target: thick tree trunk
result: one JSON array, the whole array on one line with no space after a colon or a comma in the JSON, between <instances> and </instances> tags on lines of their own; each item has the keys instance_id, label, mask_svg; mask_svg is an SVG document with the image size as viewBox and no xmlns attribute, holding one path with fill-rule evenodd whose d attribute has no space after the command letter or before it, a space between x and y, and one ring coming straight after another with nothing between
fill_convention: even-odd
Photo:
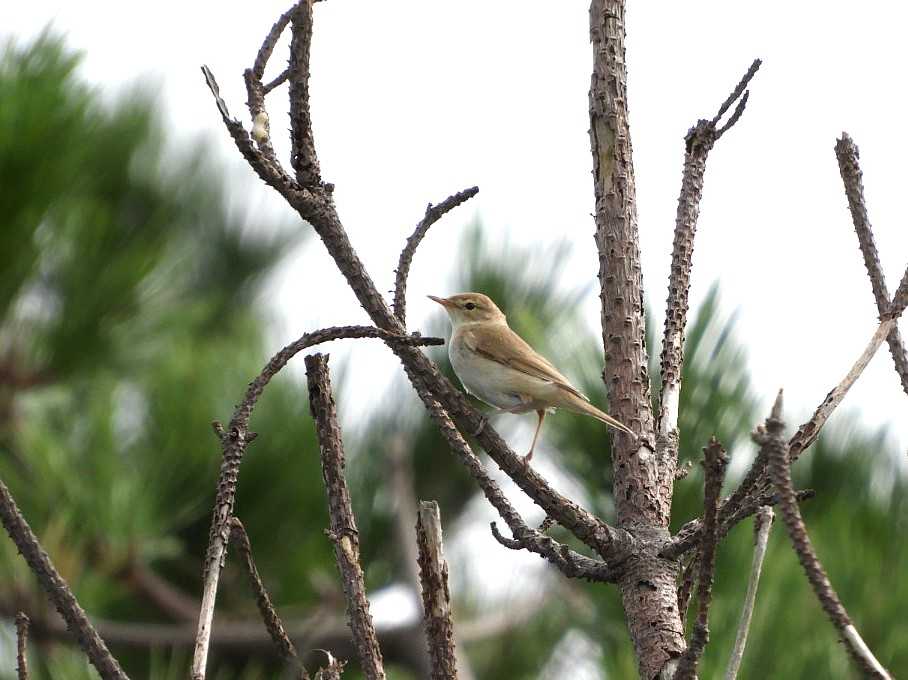
<instances>
[{"instance_id":1,"label":"thick tree trunk","mask_svg":"<svg viewBox=\"0 0 908 680\"><path fill-rule=\"evenodd\" d=\"M639 540L640 552L629 559L620 585L628 626L637 654L641 678L656 678L669 660L680 655L685 648L682 624L677 605L677 563L656 557L660 545L668 539L673 475L666 475L655 454L654 425L647 368L644 311L632 153L628 121L625 51L624 1L593 0L590 12L590 27L594 61L590 93L591 143L594 163L596 242L599 249L603 339L606 363L603 377L609 392L609 412L639 434L639 440L620 433L613 435L614 494L619 526Z\"/></svg>"}]
</instances>

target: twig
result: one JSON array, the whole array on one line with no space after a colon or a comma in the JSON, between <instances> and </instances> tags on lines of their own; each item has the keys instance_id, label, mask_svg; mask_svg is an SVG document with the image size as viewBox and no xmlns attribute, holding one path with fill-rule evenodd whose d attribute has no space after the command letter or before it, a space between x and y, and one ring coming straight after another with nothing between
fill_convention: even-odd
<instances>
[{"instance_id":1,"label":"twig","mask_svg":"<svg viewBox=\"0 0 908 680\"><path fill-rule=\"evenodd\" d=\"M434 206L430 203L427 207L423 219L418 223L414 232L408 239L400 255L395 279L394 308L395 315L403 326L406 326L406 289L409 270L416 250L431 226L447 213L476 195L480 189L475 186L452 195L440 203Z\"/></svg>"},{"instance_id":2,"label":"twig","mask_svg":"<svg viewBox=\"0 0 908 680\"><path fill-rule=\"evenodd\" d=\"M853 222L872 288L878 311L881 316L889 311L890 299L875 242L865 202L861 168L859 164L859 150L847 133L843 132L836 144L835 151ZM908 395L908 356L897 325L890 332L887 338L891 354L904 391Z\"/></svg>"},{"instance_id":3,"label":"twig","mask_svg":"<svg viewBox=\"0 0 908 680\"><path fill-rule=\"evenodd\" d=\"M768 540L774 517L773 509L764 505L756 514L754 523L755 543L753 559L741 617L737 631L735 642L725 674L725 680L736 680L742 660L754 608L757 589L768 544Z\"/></svg>"},{"instance_id":4,"label":"twig","mask_svg":"<svg viewBox=\"0 0 908 680\"><path fill-rule=\"evenodd\" d=\"M834 626L840 631L844 642L854 660L867 676L889 680L890 676L870 651L859 635L832 586L813 548L798 507L791 479L790 466L793 458L782 434L784 423L779 419L772 419L768 424L770 454L769 469L772 480L781 496L780 507L784 522L795 551L809 581L823 609Z\"/></svg>"},{"instance_id":5,"label":"twig","mask_svg":"<svg viewBox=\"0 0 908 680\"><path fill-rule=\"evenodd\" d=\"M889 318L881 322L865 349L841 382L832 390L817 408L811 418L799 428L788 444L792 464L795 462L804 450L810 446L818 437L821 429L829 417L844 398L851 387L860 376L880 346L896 323L895 318Z\"/></svg>"},{"instance_id":6,"label":"twig","mask_svg":"<svg viewBox=\"0 0 908 680\"><path fill-rule=\"evenodd\" d=\"M89 620L67 584L57 571L21 513L7 487L0 480L0 519L10 537L70 629L74 633L81 648L104 680L127 680L127 676L113 657Z\"/></svg>"},{"instance_id":7,"label":"twig","mask_svg":"<svg viewBox=\"0 0 908 680\"><path fill-rule=\"evenodd\" d=\"M420 501L416 527L420 578L427 645L431 664L431 680L457 680L457 673L455 654L455 643L448 580L448 568L443 553L441 520L437 502Z\"/></svg>"},{"instance_id":8,"label":"twig","mask_svg":"<svg viewBox=\"0 0 908 680\"><path fill-rule=\"evenodd\" d=\"M670 481L674 479L678 453L678 425L685 329L686 328L694 241L702 196L707 157L714 144L724 131L732 126L743 112L747 99L746 88L762 62L758 59L753 64L711 121L700 120L690 129L685 138L686 148L680 195L678 200L665 320L661 360L661 389L657 439L657 454L663 466L663 475ZM717 123L727 110L743 93L739 107L724 128L717 130Z\"/></svg>"},{"instance_id":9,"label":"twig","mask_svg":"<svg viewBox=\"0 0 908 680\"><path fill-rule=\"evenodd\" d=\"M266 95L289 79L289 68L283 71L271 81L263 86L263 94Z\"/></svg>"},{"instance_id":10,"label":"twig","mask_svg":"<svg viewBox=\"0 0 908 680\"><path fill-rule=\"evenodd\" d=\"M309 676L299 657L293 644L286 632L282 622L274 607L254 562L250 540L241 521L233 516L230 521L231 535L231 541L236 547L243 559L250 584L256 599L256 603L266 628L281 656L286 662L294 668L296 677L300 680L308 680Z\"/></svg>"},{"instance_id":11,"label":"twig","mask_svg":"<svg viewBox=\"0 0 908 680\"><path fill-rule=\"evenodd\" d=\"M225 555L240 465L249 441L248 423L257 400L270 380L299 352L314 345L342 338L384 338L393 346L398 344L421 345L443 344L441 339L410 336L398 336L377 328L365 326L347 326L327 328L306 334L277 353L250 384L242 401L236 409L228 426L220 438L223 454L223 460L219 476L218 488L205 562L202 599L196 645L193 658L192 680L203 680L205 674L218 582Z\"/></svg>"},{"instance_id":12,"label":"twig","mask_svg":"<svg viewBox=\"0 0 908 680\"><path fill-rule=\"evenodd\" d=\"M320 450L323 475L328 502L330 525L328 534L335 545L335 556L342 578L347 604L348 619L363 672L367 680L383 680L385 676L381 654L369 608L362 571L359 560L359 540L344 472L345 460L341 434L337 421L336 409L331 387L326 355L314 354L305 358L310 407L315 422Z\"/></svg>"},{"instance_id":13,"label":"twig","mask_svg":"<svg viewBox=\"0 0 908 680\"><path fill-rule=\"evenodd\" d=\"M15 622L17 633L17 674L18 680L28 680L29 676L27 653L29 625L30 623L29 617L23 612L18 612L15 618Z\"/></svg>"},{"instance_id":14,"label":"twig","mask_svg":"<svg viewBox=\"0 0 908 680\"><path fill-rule=\"evenodd\" d=\"M310 51L313 27L313 0L301 0L291 11L291 32L290 59L288 68L291 133L291 165L294 170L298 184L303 187L315 187L321 185L321 174L313 137L309 101Z\"/></svg>"},{"instance_id":15,"label":"twig","mask_svg":"<svg viewBox=\"0 0 908 680\"><path fill-rule=\"evenodd\" d=\"M283 13L273 25L263 42L257 54L252 70L255 77L258 81L262 81L267 64L280 37L289 22L296 7L295 6Z\"/></svg>"},{"instance_id":16,"label":"twig","mask_svg":"<svg viewBox=\"0 0 908 680\"><path fill-rule=\"evenodd\" d=\"M715 559L717 544L719 499L728 461L728 457L719 442L713 438L704 450L705 483L704 488L704 530L699 553L699 568L697 592L698 600L698 614L689 646L681 656L674 676L675 680L691 680L695 676L697 664L709 639L708 617L712 596L712 588L715 572Z\"/></svg>"}]
</instances>

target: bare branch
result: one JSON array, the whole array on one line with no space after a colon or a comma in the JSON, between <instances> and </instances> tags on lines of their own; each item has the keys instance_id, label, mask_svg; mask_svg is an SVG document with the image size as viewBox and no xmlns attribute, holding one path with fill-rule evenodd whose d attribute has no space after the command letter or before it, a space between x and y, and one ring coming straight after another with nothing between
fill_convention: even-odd
<instances>
[{"instance_id":1,"label":"bare branch","mask_svg":"<svg viewBox=\"0 0 908 680\"><path fill-rule=\"evenodd\" d=\"M774 515L772 508L764 505L756 514L754 523L755 545L753 559L741 617L737 631L735 642L725 674L725 680L736 680L743 656L755 603L756 594Z\"/></svg>"},{"instance_id":2,"label":"bare branch","mask_svg":"<svg viewBox=\"0 0 908 680\"><path fill-rule=\"evenodd\" d=\"M813 548L798 507L791 479L790 466L794 459L783 437L784 423L779 419L771 419L768 424L770 454L769 459L769 473L781 497L780 508L784 522L795 551L809 581L823 609L832 623L841 633L846 646L856 663L867 676L889 680L890 676L866 646L860 637L832 586Z\"/></svg>"},{"instance_id":3,"label":"bare branch","mask_svg":"<svg viewBox=\"0 0 908 680\"><path fill-rule=\"evenodd\" d=\"M15 618L15 622L17 633L17 674L18 680L29 680L29 674L27 656L28 636L30 620L28 616L23 612L18 612Z\"/></svg>"},{"instance_id":4,"label":"bare branch","mask_svg":"<svg viewBox=\"0 0 908 680\"><path fill-rule=\"evenodd\" d=\"M678 680L690 680L695 677L697 664L709 639L708 617L712 596L712 588L715 571L715 558L718 541L718 519L719 501L728 461L725 450L714 437L704 450L705 485L704 490L704 530L699 553L699 568L697 594L698 598L698 613L690 643L686 651L681 655L674 678Z\"/></svg>"},{"instance_id":5,"label":"bare branch","mask_svg":"<svg viewBox=\"0 0 908 680\"><path fill-rule=\"evenodd\" d=\"M0 480L0 520L12 540L69 628L75 635L80 646L100 675L105 680L129 680L123 671L89 620L67 584L57 571L17 506L6 485Z\"/></svg>"},{"instance_id":6,"label":"bare branch","mask_svg":"<svg viewBox=\"0 0 908 680\"><path fill-rule=\"evenodd\" d=\"M431 680L457 680L457 673L455 655L455 642L448 582L448 568L443 554L442 530L438 503L420 501L416 527L423 609L428 651L431 661Z\"/></svg>"},{"instance_id":7,"label":"bare branch","mask_svg":"<svg viewBox=\"0 0 908 680\"><path fill-rule=\"evenodd\" d=\"M263 86L263 94L266 95L289 79L289 68L283 71L271 81Z\"/></svg>"},{"instance_id":8,"label":"bare branch","mask_svg":"<svg viewBox=\"0 0 908 680\"><path fill-rule=\"evenodd\" d=\"M519 533L519 538L506 538L499 532L496 522L492 522L490 526L493 536L501 545L512 550L527 550L539 555L555 566L567 577L581 579L591 582L601 582L616 583L621 575L621 565L613 566L603 561L590 558L573 551L566 545L558 542L540 531L529 528Z\"/></svg>"},{"instance_id":9,"label":"bare branch","mask_svg":"<svg viewBox=\"0 0 908 680\"><path fill-rule=\"evenodd\" d=\"M860 376L896 323L895 318L890 318L881 322L864 351L840 383L834 388L817 408L811 418L799 428L788 444L792 463L794 463L804 450L810 446L818 437L821 429L832 413L842 401L851 387Z\"/></svg>"},{"instance_id":10,"label":"bare branch","mask_svg":"<svg viewBox=\"0 0 908 680\"><path fill-rule=\"evenodd\" d=\"M291 165L295 171L297 183L303 187L315 187L321 185L320 169L312 133L309 101L310 51L313 27L313 0L301 0L291 11L291 28L292 32L289 63L291 142Z\"/></svg>"},{"instance_id":11,"label":"bare branch","mask_svg":"<svg viewBox=\"0 0 908 680\"><path fill-rule=\"evenodd\" d=\"M526 545L520 546L544 556L561 569L563 560L559 551L554 553L534 538L538 534L527 525L485 469L478 457L472 451L442 406L430 393L422 382L415 381L414 385L426 405L430 415L451 449L466 467L479 486L489 503L496 509L511 531L516 541L528 536ZM543 508L550 507L554 509L553 515L564 527L563 518L576 519L574 534L578 536L577 525L593 530L587 536L588 544L592 543L600 554L619 562L630 552L635 540L627 532L613 528L594 517L568 499L562 497L548 487L547 483L528 466L522 465L520 469L526 476L518 478L531 486L528 495L533 498L540 497L546 504L539 503Z\"/></svg>"},{"instance_id":12,"label":"bare branch","mask_svg":"<svg viewBox=\"0 0 908 680\"><path fill-rule=\"evenodd\" d=\"M257 54L252 70L255 78L261 82L268 62L272 56L275 46L284 30L290 21L292 13L297 7L293 7L282 14L274 24L264 40Z\"/></svg>"},{"instance_id":13,"label":"bare branch","mask_svg":"<svg viewBox=\"0 0 908 680\"><path fill-rule=\"evenodd\" d=\"M396 273L394 303L394 309L395 315L402 325L406 327L406 289L409 270L416 250L431 226L447 213L476 195L480 190L475 186L452 195L437 205L428 204L423 219L418 223L414 232L407 240L406 244L400 255Z\"/></svg>"},{"instance_id":14,"label":"bare branch","mask_svg":"<svg viewBox=\"0 0 908 680\"><path fill-rule=\"evenodd\" d=\"M661 359L661 389L657 439L658 456L666 470L665 475L674 474L678 453L678 424L685 327L686 329L694 241L702 196L707 157L714 144L724 130L732 126L743 112L747 99L745 88L760 66L760 60L756 60L711 121L700 120L690 129L685 138L686 148L683 175L677 209ZM745 93L727 126L718 132L716 126L723 114L741 94Z\"/></svg>"},{"instance_id":15,"label":"bare branch","mask_svg":"<svg viewBox=\"0 0 908 680\"><path fill-rule=\"evenodd\" d=\"M359 539L344 472L345 458L328 369L326 355L315 354L305 357L306 370L309 387L309 401L318 436L330 521L329 536L335 545L335 556L342 579L346 598L348 620L366 680L383 680L385 676L382 659L367 599L362 569L359 560Z\"/></svg>"},{"instance_id":16,"label":"bare branch","mask_svg":"<svg viewBox=\"0 0 908 680\"><path fill-rule=\"evenodd\" d=\"M252 590L255 595L258 608L266 628L274 643L280 655L289 665L293 667L298 680L308 680L309 676L299 657L294 645L288 636L260 576L254 561L250 540L241 521L233 516L230 521L231 541L236 547L243 559Z\"/></svg>"},{"instance_id":17,"label":"bare branch","mask_svg":"<svg viewBox=\"0 0 908 680\"><path fill-rule=\"evenodd\" d=\"M287 190L292 181L280 165L265 155L263 151L256 149L249 134L238 120L231 117L225 102L220 95L218 86L213 73L207 66L203 65L201 69L207 85L212 93L226 127L241 154L260 178L270 186Z\"/></svg>"},{"instance_id":18,"label":"bare branch","mask_svg":"<svg viewBox=\"0 0 908 680\"><path fill-rule=\"evenodd\" d=\"M364 326L348 326L323 329L304 335L278 352L249 385L243 400L236 409L221 440L223 455L204 571L202 600L192 670L193 680L204 679L219 576L225 556L240 466L251 434L248 430L248 422L256 402L269 381L299 352L314 345L342 338L384 338L391 346L410 345L443 344L441 339L396 335L377 328Z\"/></svg>"},{"instance_id":19,"label":"bare branch","mask_svg":"<svg viewBox=\"0 0 908 680\"><path fill-rule=\"evenodd\" d=\"M888 312L890 305L890 299L875 242L865 202L862 175L859 163L859 150L847 133L843 132L841 139L837 140L835 150L853 222L872 288L878 311L881 316ZM891 354L904 391L908 395L908 355L898 327L894 327L887 338Z\"/></svg>"}]
</instances>

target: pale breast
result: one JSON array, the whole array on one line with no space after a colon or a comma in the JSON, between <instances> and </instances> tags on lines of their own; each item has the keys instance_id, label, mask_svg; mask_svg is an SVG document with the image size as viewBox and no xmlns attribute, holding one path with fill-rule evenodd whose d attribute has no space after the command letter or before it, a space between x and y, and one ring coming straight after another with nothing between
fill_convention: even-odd
<instances>
[{"instance_id":1,"label":"pale breast","mask_svg":"<svg viewBox=\"0 0 908 680\"><path fill-rule=\"evenodd\" d=\"M513 382L510 375L512 369L478 355L466 347L460 334L455 333L449 344L449 356L454 370L467 392L494 407L511 411L532 410L533 406L527 400L526 396L507 391L507 387Z\"/></svg>"}]
</instances>

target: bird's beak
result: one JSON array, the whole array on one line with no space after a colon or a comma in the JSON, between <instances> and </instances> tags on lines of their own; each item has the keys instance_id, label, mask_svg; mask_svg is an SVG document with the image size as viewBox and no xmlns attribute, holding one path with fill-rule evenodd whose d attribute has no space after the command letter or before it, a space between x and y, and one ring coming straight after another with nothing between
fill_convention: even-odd
<instances>
[{"instance_id":1,"label":"bird's beak","mask_svg":"<svg viewBox=\"0 0 908 680\"><path fill-rule=\"evenodd\" d=\"M427 297L432 300L441 305L447 308L453 307L455 305L449 299L437 297L432 295L428 295Z\"/></svg>"}]
</instances>

